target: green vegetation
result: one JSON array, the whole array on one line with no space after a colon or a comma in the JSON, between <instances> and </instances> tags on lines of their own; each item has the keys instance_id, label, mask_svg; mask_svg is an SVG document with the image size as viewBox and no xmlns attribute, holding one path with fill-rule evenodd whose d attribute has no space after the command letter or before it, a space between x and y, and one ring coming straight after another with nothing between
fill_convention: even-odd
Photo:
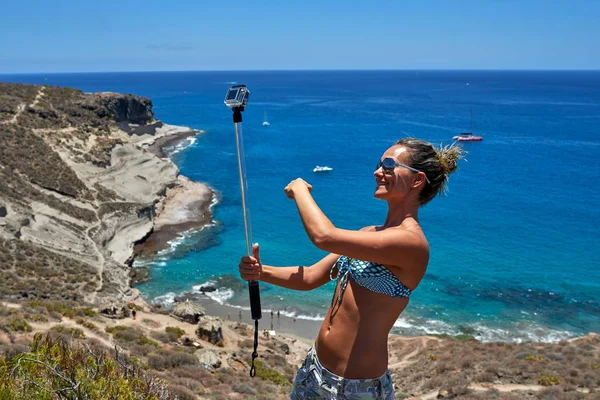
<instances>
[{"instance_id":1,"label":"green vegetation","mask_svg":"<svg viewBox=\"0 0 600 400\"><path fill-rule=\"evenodd\" d=\"M99 330L99 328L94 324L82 318L78 318L76 321L76 323L85 327L95 332Z\"/></svg>"},{"instance_id":2,"label":"green vegetation","mask_svg":"<svg viewBox=\"0 0 600 400\"><path fill-rule=\"evenodd\" d=\"M122 331L127 331L125 330L131 329L129 327L118 325L111 327L107 327L106 326L105 331L110 334L115 334Z\"/></svg>"},{"instance_id":3,"label":"green vegetation","mask_svg":"<svg viewBox=\"0 0 600 400\"><path fill-rule=\"evenodd\" d=\"M24 314L24 319L25 319L32 322L48 322L48 319L46 315L42 314Z\"/></svg>"},{"instance_id":4,"label":"green vegetation","mask_svg":"<svg viewBox=\"0 0 600 400\"><path fill-rule=\"evenodd\" d=\"M88 399L92 400L111 399L121 399L126 400L143 399L166 400L175 398L168 391L164 383L156 379L145 376L139 368L121 356L116 359L109 357L105 352L76 344L70 344L59 338L53 339L49 336L36 335L30 352L20 354L0 364L0 399L28 399L51 400L59 398L64 399Z\"/></svg>"},{"instance_id":5,"label":"green vegetation","mask_svg":"<svg viewBox=\"0 0 600 400\"><path fill-rule=\"evenodd\" d=\"M280 386L287 386L291 384L287 377L274 369L267 367L261 360L257 359L255 361L256 372L256 376L264 380L270 381Z\"/></svg>"},{"instance_id":6,"label":"green vegetation","mask_svg":"<svg viewBox=\"0 0 600 400\"><path fill-rule=\"evenodd\" d=\"M81 339L85 338L85 336L82 330L78 328L74 328L61 325L57 325L50 328L51 331L54 331L71 337L75 339Z\"/></svg>"},{"instance_id":7,"label":"green vegetation","mask_svg":"<svg viewBox=\"0 0 600 400\"><path fill-rule=\"evenodd\" d=\"M17 318L10 318L1 325L0 328L10 331L17 332L32 332L32 327L25 320Z\"/></svg>"},{"instance_id":8,"label":"green vegetation","mask_svg":"<svg viewBox=\"0 0 600 400\"><path fill-rule=\"evenodd\" d=\"M93 317L98 315L92 308L88 307L73 307L73 305L69 303L51 301L53 302L48 302L40 303L40 307L44 307L49 312L53 311L58 313L64 316L72 319L78 316L82 317L84 316L89 317Z\"/></svg>"},{"instance_id":9,"label":"green vegetation","mask_svg":"<svg viewBox=\"0 0 600 400\"><path fill-rule=\"evenodd\" d=\"M528 361L543 361L544 359L544 357L535 355L526 355L524 359Z\"/></svg>"},{"instance_id":10,"label":"green vegetation","mask_svg":"<svg viewBox=\"0 0 600 400\"><path fill-rule=\"evenodd\" d=\"M560 380L556 377L555 376L547 375L548 376L543 376L538 379L538 383L543 386L551 386L558 385L560 384Z\"/></svg>"},{"instance_id":11,"label":"green vegetation","mask_svg":"<svg viewBox=\"0 0 600 400\"><path fill-rule=\"evenodd\" d=\"M165 328L165 332L168 334L172 334L176 336L178 340L181 336L185 335L185 331L182 329L178 327L172 327L168 326Z\"/></svg>"},{"instance_id":12,"label":"green vegetation","mask_svg":"<svg viewBox=\"0 0 600 400\"><path fill-rule=\"evenodd\" d=\"M147 345L152 346L156 348L158 348L160 347L159 343L156 342L150 339L143 335L140 335L136 340L136 342L140 345Z\"/></svg>"}]
</instances>

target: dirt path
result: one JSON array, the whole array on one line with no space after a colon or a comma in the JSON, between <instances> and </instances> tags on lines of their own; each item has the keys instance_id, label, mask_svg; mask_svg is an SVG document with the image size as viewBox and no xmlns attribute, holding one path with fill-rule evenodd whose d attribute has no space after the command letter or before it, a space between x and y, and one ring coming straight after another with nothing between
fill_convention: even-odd
<instances>
[{"instance_id":1,"label":"dirt path","mask_svg":"<svg viewBox=\"0 0 600 400\"><path fill-rule=\"evenodd\" d=\"M17 113L9 120L8 121L0 122L0 124L15 124L17 121L19 117L24 111L27 107L35 107L38 103L40 99L44 94L43 92L45 88L43 85L38 91L38 92L32 103L27 106L25 103L19 104L17 107Z\"/></svg>"},{"instance_id":2,"label":"dirt path","mask_svg":"<svg viewBox=\"0 0 600 400\"><path fill-rule=\"evenodd\" d=\"M427 348L427 344L431 341L441 341L441 339L433 337L418 337L410 340L411 344L414 342L418 345L413 351L405 355L394 363L389 365L388 369L395 369L397 368L402 369L414 362L410 360L419 354L423 350Z\"/></svg>"},{"instance_id":3,"label":"dirt path","mask_svg":"<svg viewBox=\"0 0 600 400\"><path fill-rule=\"evenodd\" d=\"M97 288L89 297L88 301L95 305L98 292L102 289L104 283L103 280L103 276L104 268L106 261L104 256L91 236L90 233L91 230L100 226L102 222L98 214L97 210L94 210L95 214L98 221L96 224L92 225L86 229L85 233L87 237L91 243L98 258L98 278L99 280Z\"/></svg>"}]
</instances>

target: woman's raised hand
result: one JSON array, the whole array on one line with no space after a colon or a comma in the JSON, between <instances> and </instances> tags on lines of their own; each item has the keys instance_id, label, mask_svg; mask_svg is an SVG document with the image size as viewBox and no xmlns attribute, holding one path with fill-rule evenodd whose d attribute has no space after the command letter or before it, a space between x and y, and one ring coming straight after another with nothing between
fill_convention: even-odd
<instances>
[{"instance_id":1,"label":"woman's raised hand","mask_svg":"<svg viewBox=\"0 0 600 400\"><path fill-rule=\"evenodd\" d=\"M295 198L295 191L304 189L308 190L309 194L312 190L312 186L301 178L297 178L289 183L284 189L285 192L288 198L293 199Z\"/></svg>"},{"instance_id":2,"label":"woman's raised hand","mask_svg":"<svg viewBox=\"0 0 600 400\"><path fill-rule=\"evenodd\" d=\"M260 280L262 272L262 264L260 260L259 251L259 247L258 243L254 243L252 248L253 256L246 256L242 257L239 266L239 270L241 278L246 281L256 281Z\"/></svg>"}]
</instances>

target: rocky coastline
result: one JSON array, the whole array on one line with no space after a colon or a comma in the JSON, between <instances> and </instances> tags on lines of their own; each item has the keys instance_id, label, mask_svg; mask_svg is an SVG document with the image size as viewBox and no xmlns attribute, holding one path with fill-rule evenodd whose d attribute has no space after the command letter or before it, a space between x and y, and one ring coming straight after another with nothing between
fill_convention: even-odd
<instances>
[{"instance_id":1,"label":"rocky coastline","mask_svg":"<svg viewBox=\"0 0 600 400\"><path fill-rule=\"evenodd\" d=\"M138 292L131 288L131 278L140 271L133 271L131 265L136 253L133 247L138 246L139 253L149 254L162 248L180 232L190 229L198 229L212 220L213 191L205 184L193 182L182 176L163 150L202 132L191 128L168 125L154 118L151 100L137 96L112 93L87 94L75 89L55 87L0 83L0 251L0 271L8 284L0 286L0 295L5 298L28 299L41 297L79 299L96 304L109 299L127 301ZM59 289L53 290L35 279L40 273L62 282ZM23 275L15 265L22 260L31 273Z\"/></svg>"}]
</instances>

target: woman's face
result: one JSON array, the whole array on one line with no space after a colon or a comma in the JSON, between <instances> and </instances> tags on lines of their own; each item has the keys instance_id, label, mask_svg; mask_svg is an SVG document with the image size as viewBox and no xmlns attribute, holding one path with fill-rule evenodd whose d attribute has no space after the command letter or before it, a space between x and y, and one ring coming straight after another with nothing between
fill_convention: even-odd
<instances>
[{"instance_id":1,"label":"woman's face","mask_svg":"<svg viewBox=\"0 0 600 400\"><path fill-rule=\"evenodd\" d=\"M375 190L374 197L385 200L395 199L400 200L404 199L411 189L416 177L416 173L406 168L399 166L394 167L392 171L387 171L381 166L374 171L374 175L377 185ZM407 164L408 150L404 147L400 145L394 145L384 152L380 159L393 158L398 164Z\"/></svg>"}]
</instances>

